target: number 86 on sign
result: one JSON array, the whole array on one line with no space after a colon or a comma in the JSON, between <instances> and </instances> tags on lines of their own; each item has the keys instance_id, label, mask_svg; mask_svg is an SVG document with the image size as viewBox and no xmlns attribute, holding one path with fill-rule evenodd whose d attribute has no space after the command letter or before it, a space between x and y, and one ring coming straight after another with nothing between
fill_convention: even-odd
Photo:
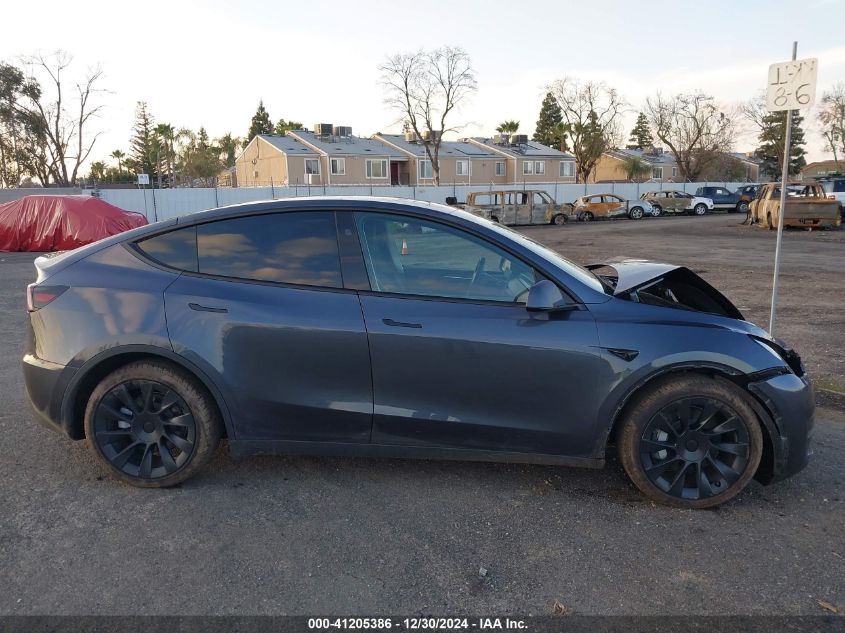
<instances>
[{"instance_id":1,"label":"number 86 on sign","mask_svg":"<svg viewBox=\"0 0 845 633\"><path fill-rule=\"evenodd\" d=\"M772 64L769 68L766 101L767 111L781 111L807 108L813 105L815 98L818 62L817 58L811 58Z\"/></svg>"}]
</instances>

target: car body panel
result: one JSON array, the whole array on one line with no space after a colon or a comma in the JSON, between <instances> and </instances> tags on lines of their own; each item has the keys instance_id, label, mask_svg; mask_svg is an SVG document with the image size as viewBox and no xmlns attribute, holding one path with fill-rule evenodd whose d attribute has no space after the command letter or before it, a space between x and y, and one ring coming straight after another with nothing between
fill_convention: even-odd
<instances>
[{"instance_id":1,"label":"car body panel","mask_svg":"<svg viewBox=\"0 0 845 633\"><path fill-rule=\"evenodd\" d=\"M748 201L743 201L742 197L739 193L733 192L724 187L714 186L699 187L696 191L696 196L711 199L714 204L714 208L721 209L728 209L732 210L737 208L740 203Z\"/></svg>"}]
</instances>

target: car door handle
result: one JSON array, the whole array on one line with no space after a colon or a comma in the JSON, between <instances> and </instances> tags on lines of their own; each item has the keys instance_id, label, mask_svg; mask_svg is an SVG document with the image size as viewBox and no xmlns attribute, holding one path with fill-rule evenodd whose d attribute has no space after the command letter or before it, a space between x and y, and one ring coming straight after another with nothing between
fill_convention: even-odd
<instances>
[{"instance_id":1,"label":"car door handle","mask_svg":"<svg viewBox=\"0 0 845 633\"><path fill-rule=\"evenodd\" d=\"M389 318L385 318L381 320L385 325L393 327L419 328L422 328L422 324L397 321Z\"/></svg>"},{"instance_id":2,"label":"car door handle","mask_svg":"<svg viewBox=\"0 0 845 633\"><path fill-rule=\"evenodd\" d=\"M227 308L213 307L209 306L205 306L195 303L189 303L188 305L190 309L197 311L219 313L226 313L228 312Z\"/></svg>"}]
</instances>

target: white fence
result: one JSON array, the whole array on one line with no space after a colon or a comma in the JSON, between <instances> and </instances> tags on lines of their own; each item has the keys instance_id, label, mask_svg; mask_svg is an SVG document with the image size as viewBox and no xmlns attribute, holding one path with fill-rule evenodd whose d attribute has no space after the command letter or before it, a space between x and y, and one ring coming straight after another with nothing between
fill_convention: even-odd
<instances>
[{"instance_id":1,"label":"white fence","mask_svg":"<svg viewBox=\"0 0 845 633\"><path fill-rule=\"evenodd\" d=\"M143 214L151 221L160 220L221 206L254 201L321 195L368 195L396 197L442 203L450 196L456 197L459 202L464 202L469 191L512 190L530 189L547 191L557 202L571 202L579 196L600 193L611 193L627 198L638 198L644 192L665 189L682 190L693 194L699 187L710 185L723 186L732 190L747 183L699 182L695 183L631 183L581 184L535 183L528 185L443 185L439 187L387 186L307 186L240 188L117 189L103 189L98 192L102 199L118 207ZM27 192L20 195L54 193L49 189L9 190L10 191Z\"/></svg>"}]
</instances>

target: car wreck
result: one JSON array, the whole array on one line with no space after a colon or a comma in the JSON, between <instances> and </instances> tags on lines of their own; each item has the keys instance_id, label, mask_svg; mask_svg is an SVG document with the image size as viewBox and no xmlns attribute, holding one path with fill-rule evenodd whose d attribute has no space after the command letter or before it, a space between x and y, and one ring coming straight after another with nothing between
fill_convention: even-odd
<instances>
[{"instance_id":1,"label":"car wreck","mask_svg":"<svg viewBox=\"0 0 845 633\"><path fill-rule=\"evenodd\" d=\"M786 192L786 203L783 214L783 227L804 228L829 228L841 226L841 219L838 201L829 198L827 193L820 183L801 185L788 185ZM750 207L751 225L765 226L770 230L774 230L779 224L781 211L780 204L781 187L776 183L770 183L761 187Z\"/></svg>"}]
</instances>

